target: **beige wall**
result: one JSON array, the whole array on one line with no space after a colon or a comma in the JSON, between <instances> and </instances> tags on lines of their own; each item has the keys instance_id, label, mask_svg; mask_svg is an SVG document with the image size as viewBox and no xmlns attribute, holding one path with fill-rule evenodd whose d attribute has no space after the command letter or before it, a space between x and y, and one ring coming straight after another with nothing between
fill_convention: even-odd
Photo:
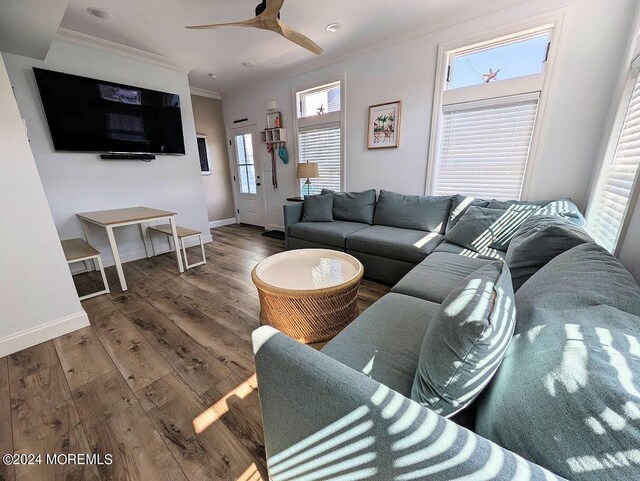
<instances>
[{"instance_id":1,"label":"beige wall","mask_svg":"<svg viewBox=\"0 0 640 481\"><path fill-rule=\"evenodd\" d=\"M206 134L210 152L210 167L213 175L202 177L205 191L209 221L218 221L234 217L233 194L230 179L225 130L223 121L222 102L216 99L195 95L191 96L196 129L198 134Z\"/></svg>"}]
</instances>

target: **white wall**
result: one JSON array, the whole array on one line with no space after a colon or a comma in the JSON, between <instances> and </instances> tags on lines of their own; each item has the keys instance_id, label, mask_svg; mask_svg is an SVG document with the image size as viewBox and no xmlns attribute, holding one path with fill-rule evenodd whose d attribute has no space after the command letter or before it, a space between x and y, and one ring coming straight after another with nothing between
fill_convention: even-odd
<instances>
[{"instance_id":1,"label":"white wall","mask_svg":"<svg viewBox=\"0 0 640 481\"><path fill-rule=\"evenodd\" d=\"M615 86L606 72L615 72L624 53L636 0L536 0L517 5L473 20L383 48L322 69L293 77L284 76L223 93L225 125L232 129L234 119L247 118L261 129L266 127L264 104L273 98L282 112L285 128L292 129L293 107L292 89L311 86L344 73L346 77L346 136L345 158L347 190L386 189L412 194L424 194L426 180L428 147L438 45L506 26L557 10L564 13L563 27L539 146L530 181L528 199L551 199L570 196L583 208L590 177ZM369 152L365 147L368 105L399 99L403 101L401 148ZM275 190L267 183L263 183L268 209L266 222L271 226L282 225L282 207L287 197L296 194L295 161L285 165L278 162L279 189ZM265 179L270 177L269 157L264 148L259 148ZM291 158L296 158L293 142L289 142Z\"/></svg>"},{"instance_id":2,"label":"white wall","mask_svg":"<svg viewBox=\"0 0 640 481\"><path fill-rule=\"evenodd\" d=\"M22 117L26 119L31 146L60 239L83 237L81 226L75 213L133 206L146 206L178 212L177 221L179 225L201 230L208 235L208 221L198 157L194 123L187 74L108 52L55 40L44 62L10 54L3 54ZM184 156L159 156L150 163L138 161L102 161L97 154L55 152L52 143L31 67L38 67L174 93L180 95L186 152ZM144 257L144 245L137 226L119 228L116 233L120 255L126 261ZM91 235L96 248L100 250L107 265L113 262L104 229L92 227ZM167 245L162 238L157 246L161 249Z\"/></svg>"},{"instance_id":3,"label":"white wall","mask_svg":"<svg viewBox=\"0 0 640 481\"><path fill-rule=\"evenodd\" d=\"M5 67L0 56L0 147L0 206L0 229L2 233L0 237L0 357L88 325L88 319L79 302L59 241L11 87Z\"/></svg>"}]
</instances>

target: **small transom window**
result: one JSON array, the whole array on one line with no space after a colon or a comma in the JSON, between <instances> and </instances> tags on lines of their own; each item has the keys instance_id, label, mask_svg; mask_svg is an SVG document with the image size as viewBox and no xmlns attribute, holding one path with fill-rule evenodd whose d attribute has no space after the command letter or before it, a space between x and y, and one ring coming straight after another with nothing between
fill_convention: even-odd
<instances>
[{"instance_id":1,"label":"small transom window","mask_svg":"<svg viewBox=\"0 0 640 481\"><path fill-rule=\"evenodd\" d=\"M543 32L522 38L508 40L469 48L451 55L448 68L447 89L455 89L542 73L550 39L550 32Z\"/></svg>"}]
</instances>

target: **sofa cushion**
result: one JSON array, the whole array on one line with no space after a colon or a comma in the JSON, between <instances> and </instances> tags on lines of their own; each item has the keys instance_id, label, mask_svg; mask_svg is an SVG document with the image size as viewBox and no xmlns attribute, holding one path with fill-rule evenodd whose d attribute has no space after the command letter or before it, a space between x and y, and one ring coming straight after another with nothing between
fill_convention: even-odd
<instances>
[{"instance_id":1,"label":"sofa cushion","mask_svg":"<svg viewBox=\"0 0 640 481\"><path fill-rule=\"evenodd\" d=\"M452 290L458 286L462 280L478 269L492 261L462 256L450 253L442 253L434 252L413 269L392 288L393 292L420 298L441 304Z\"/></svg>"},{"instance_id":2,"label":"sofa cushion","mask_svg":"<svg viewBox=\"0 0 640 481\"><path fill-rule=\"evenodd\" d=\"M423 340L417 369L410 397L439 414L448 417L465 408L479 395L498 369L511 340L515 323L515 304L509 268L502 261L494 261L477 270L463 280L447 297L430 323Z\"/></svg>"},{"instance_id":3,"label":"sofa cushion","mask_svg":"<svg viewBox=\"0 0 640 481\"><path fill-rule=\"evenodd\" d=\"M349 250L372 254L418 264L442 241L442 235L423 231L411 230L379 225L375 225L351 234L347 239L347 249Z\"/></svg>"},{"instance_id":4,"label":"sofa cushion","mask_svg":"<svg viewBox=\"0 0 640 481\"><path fill-rule=\"evenodd\" d=\"M453 198L450 216L449 216L446 228L446 232L448 232L453 228L468 209L470 206L483 207L487 207L491 200L487 200L458 194Z\"/></svg>"},{"instance_id":5,"label":"sofa cushion","mask_svg":"<svg viewBox=\"0 0 640 481\"><path fill-rule=\"evenodd\" d=\"M294 224L289 228L289 236L308 241L344 249L345 247L345 239L350 235L358 231L370 227L366 224L340 221L335 221L331 222L302 222Z\"/></svg>"},{"instance_id":6,"label":"sofa cushion","mask_svg":"<svg viewBox=\"0 0 640 481\"><path fill-rule=\"evenodd\" d=\"M501 221L505 213L504 210L484 208L483 207L471 206L466 211L453 228L445 234L444 240L476 252L490 247L499 234L501 226Z\"/></svg>"},{"instance_id":7,"label":"sofa cushion","mask_svg":"<svg viewBox=\"0 0 640 481\"><path fill-rule=\"evenodd\" d=\"M536 321L536 311L541 309L570 310L576 307L602 305L607 305L640 317L640 289L633 277L614 256L596 244L589 243L577 246L556 257L529 279L519 290L516 296L518 311L518 322L516 333L528 331L540 325Z\"/></svg>"},{"instance_id":8,"label":"sofa cushion","mask_svg":"<svg viewBox=\"0 0 640 481\"><path fill-rule=\"evenodd\" d=\"M374 211L376 203L376 190L372 189L360 192L336 192L326 189L322 189L321 194L332 194L334 198L333 203L333 219L349 222L364 223L371 225L373 223Z\"/></svg>"},{"instance_id":9,"label":"sofa cushion","mask_svg":"<svg viewBox=\"0 0 640 481\"><path fill-rule=\"evenodd\" d=\"M586 225L586 220L576 205L571 199L567 198L551 202L542 207L533 214L536 216L547 216L551 215L561 217L576 225L583 227Z\"/></svg>"},{"instance_id":10,"label":"sofa cushion","mask_svg":"<svg viewBox=\"0 0 640 481\"><path fill-rule=\"evenodd\" d=\"M374 224L409 229L433 232L440 234L444 234L453 198L449 196L429 196L407 195L381 190L374 216Z\"/></svg>"},{"instance_id":11,"label":"sofa cushion","mask_svg":"<svg viewBox=\"0 0 640 481\"><path fill-rule=\"evenodd\" d=\"M521 225L511 241L505 258L511 272L515 292L537 271L558 255L578 245L594 241L585 230L560 216L536 216L529 218Z\"/></svg>"},{"instance_id":12,"label":"sofa cushion","mask_svg":"<svg viewBox=\"0 0 640 481\"><path fill-rule=\"evenodd\" d=\"M304 202L302 222L333 222L333 195L313 195L304 197Z\"/></svg>"},{"instance_id":13,"label":"sofa cushion","mask_svg":"<svg viewBox=\"0 0 640 481\"><path fill-rule=\"evenodd\" d=\"M371 306L322 349L323 353L356 370L361 372L409 398L418 360L422 339L433 316L439 308L439 304L390 292Z\"/></svg>"},{"instance_id":14,"label":"sofa cushion","mask_svg":"<svg viewBox=\"0 0 640 481\"><path fill-rule=\"evenodd\" d=\"M470 250L458 245L444 241L432 252L435 253L439 252L446 253L453 253L462 256L482 259L497 260L504 260L506 252L490 248L485 248L478 252Z\"/></svg>"},{"instance_id":15,"label":"sofa cushion","mask_svg":"<svg viewBox=\"0 0 640 481\"><path fill-rule=\"evenodd\" d=\"M496 237L489 247L501 250L506 251L513 236L522 223L530 216L537 212L541 207L541 205L545 205L549 202L509 201L500 201L493 199L487 208L504 210L505 214L501 218L496 229Z\"/></svg>"},{"instance_id":16,"label":"sofa cushion","mask_svg":"<svg viewBox=\"0 0 640 481\"><path fill-rule=\"evenodd\" d=\"M516 332L500 370L478 403L476 429L477 433L568 479L592 481L640 479L636 446L640 445L640 290L633 278L613 256L595 244L582 244L556 257L536 273L516 294L517 314Z\"/></svg>"}]
</instances>

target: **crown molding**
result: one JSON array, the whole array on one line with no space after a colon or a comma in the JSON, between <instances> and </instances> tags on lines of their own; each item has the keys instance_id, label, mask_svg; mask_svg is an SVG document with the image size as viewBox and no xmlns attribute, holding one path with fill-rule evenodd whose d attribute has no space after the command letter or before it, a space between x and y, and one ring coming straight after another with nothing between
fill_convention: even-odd
<instances>
[{"instance_id":1,"label":"crown molding","mask_svg":"<svg viewBox=\"0 0 640 481\"><path fill-rule=\"evenodd\" d=\"M183 73L188 73L191 69L177 63L171 59L162 55L156 54L103 39L72 30L60 27L57 31L55 38L61 41L79 46L93 48L139 61Z\"/></svg>"},{"instance_id":2,"label":"crown molding","mask_svg":"<svg viewBox=\"0 0 640 481\"><path fill-rule=\"evenodd\" d=\"M208 90L196 87L190 86L190 91L192 95L194 95L211 98L219 100L222 100L222 96L219 92L215 91Z\"/></svg>"}]
</instances>

